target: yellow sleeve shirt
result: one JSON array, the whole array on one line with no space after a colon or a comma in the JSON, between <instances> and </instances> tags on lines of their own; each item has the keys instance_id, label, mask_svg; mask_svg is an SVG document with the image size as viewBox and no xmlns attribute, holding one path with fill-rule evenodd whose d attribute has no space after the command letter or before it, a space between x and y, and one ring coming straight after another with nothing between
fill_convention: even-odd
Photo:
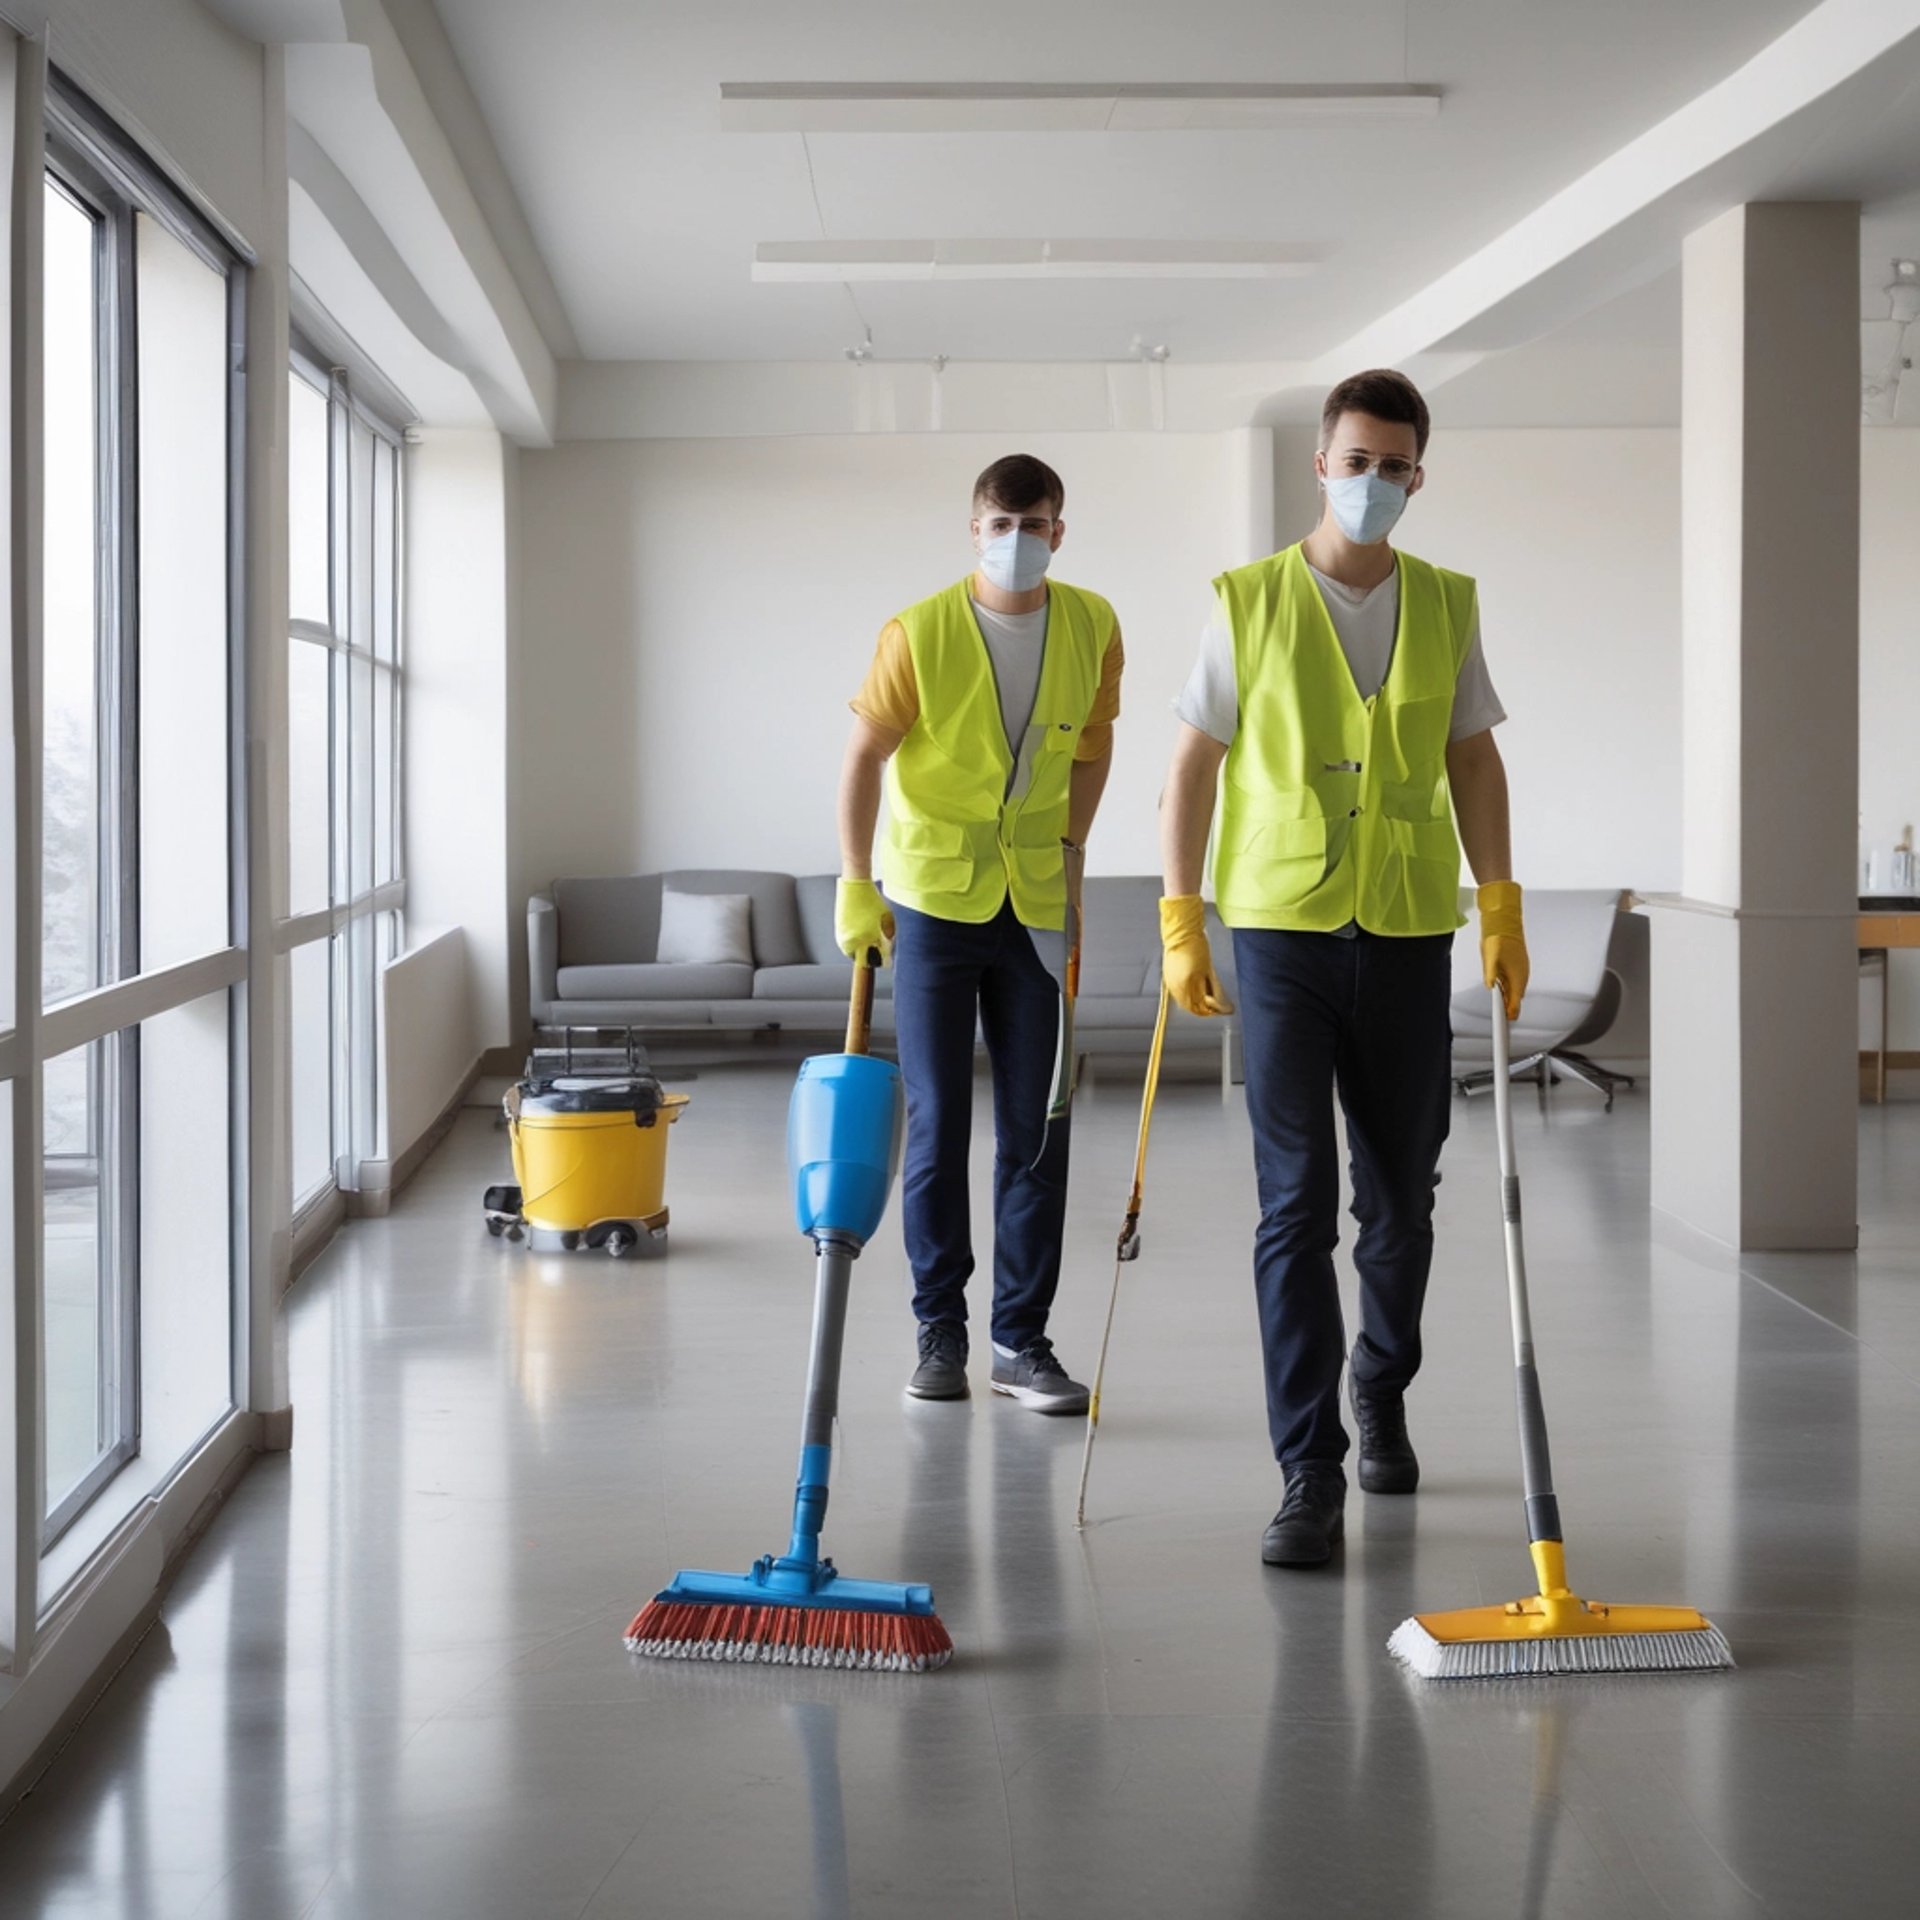
<instances>
[{"instance_id":1,"label":"yellow sleeve shirt","mask_svg":"<svg viewBox=\"0 0 1920 1920\"><path fill-rule=\"evenodd\" d=\"M919 718L920 704L907 635L899 620L892 620L883 628L866 677L850 704L854 712L874 725L904 736ZM1103 656L1101 678L1091 710L1076 745L1076 760L1099 760L1112 750L1114 724L1120 714L1124 648L1117 623Z\"/></svg>"}]
</instances>

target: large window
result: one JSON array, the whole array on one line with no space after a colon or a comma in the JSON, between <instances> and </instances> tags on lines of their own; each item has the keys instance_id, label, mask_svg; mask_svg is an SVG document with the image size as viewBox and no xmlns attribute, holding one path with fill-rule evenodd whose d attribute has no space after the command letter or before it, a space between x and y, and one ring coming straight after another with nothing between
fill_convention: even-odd
<instances>
[{"instance_id":1,"label":"large window","mask_svg":"<svg viewBox=\"0 0 1920 1920\"><path fill-rule=\"evenodd\" d=\"M57 1591L69 1560L189 1454L236 1403L235 1181L244 1156L234 1071L244 1010L243 844L235 798L240 687L236 638L240 483L237 420L244 269L221 239L71 94L50 98L42 273L44 463L40 704L40 1008L19 1074L42 1143L38 1249L42 1338L41 1526L43 1603Z\"/></svg>"},{"instance_id":2,"label":"large window","mask_svg":"<svg viewBox=\"0 0 1920 1920\"><path fill-rule=\"evenodd\" d=\"M336 1185L357 1186L359 1162L380 1156L378 971L399 952L401 906L399 707L402 694L400 607L404 455L401 433L360 401L347 376L304 349L296 353L289 391L290 633L288 667L289 797L289 986L293 1024L293 1199L296 1210L312 1206Z\"/></svg>"}]
</instances>

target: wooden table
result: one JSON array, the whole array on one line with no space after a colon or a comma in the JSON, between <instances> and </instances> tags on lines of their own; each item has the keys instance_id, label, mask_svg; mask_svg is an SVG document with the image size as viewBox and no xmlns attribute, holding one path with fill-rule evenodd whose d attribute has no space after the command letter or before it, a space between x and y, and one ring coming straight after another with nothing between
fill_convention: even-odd
<instances>
[{"instance_id":1,"label":"wooden table","mask_svg":"<svg viewBox=\"0 0 1920 1920\"><path fill-rule=\"evenodd\" d=\"M1881 981L1881 1008L1876 1059L1875 1101L1885 1103L1887 1075L1890 950L1897 948L1920 948L1920 910L1905 902L1896 907L1870 907L1863 901L1858 920L1857 947L1862 954L1879 954Z\"/></svg>"}]
</instances>

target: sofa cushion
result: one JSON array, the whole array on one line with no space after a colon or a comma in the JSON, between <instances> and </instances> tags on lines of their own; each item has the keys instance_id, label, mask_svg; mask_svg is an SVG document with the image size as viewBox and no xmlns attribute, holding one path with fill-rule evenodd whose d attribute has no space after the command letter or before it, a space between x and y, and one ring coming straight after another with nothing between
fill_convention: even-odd
<instances>
[{"instance_id":1,"label":"sofa cushion","mask_svg":"<svg viewBox=\"0 0 1920 1920\"><path fill-rule=\"evenodd\" d=\"M1161 885L1156 877L1098 875L1087 878L1083 892L1083 951L1081 991L1084 998L1156 992L1160 945L1158 907Z\"/></svg>"},{"instance_id":2,"label":"sofa cushion","mask_svg":"<svg viewBox=\"0 0 1920 1920\"><path fill-rule=\"evenodd\" d=\"M844 1007L850 999L852 983L852 962L844 959L832 963L762 968L754 973L753 994L756 999L796 1002L813 1000L829 1002ZM892 989L892 968L882 967L876 981L876 997L890 996Z\"/></svg>"},{"instance_id":3,"label":"sofa cushion","mask_svg":"<svg viewBox=\"0 0 1920 1920\"><path fill-rule=\"evenodd\" d=\"M603 1032L627 1029L670 1029L674 1031L711 1031L713 1011L718 1007L752 1007L752 1001L662 1001L640 1002L623 999L614 1001L556 1000L542 1024L550 1028L597 1029Z\"/></svg>"},{"instance_id":4,"label":"sofa cushion","mask_svg":"<svg viewBox=\"0 0 1920 1920\"><path fill-rule=\"evenodd\" d=\"M661 916L657 960L663 964L698 965L727 964L752 966L751 899L747 894L716 894L685 892L664 885L661 898Z\"/></svg>"},{"instance_id":5,"label":"sofa cushion","mask_svg":"<svg viewBox=\"0 0 1920 1920\"><path fill-rule=\"evenodd\" d=\"M756 966L801 964L809 957L802 943L793 878L790 874L757 870L698 870L669 871L662 878L665 886L679 892L702 894L747 894L751 900L752 951ZM653 958L657 949L649 947L644 954L620 956L624 958Z\"/></svg>"},{"instance_id":6,"label":"sofa cushion","mask_svg":"<svg viewBox=\"0 0 1920 1920\"><path fill-rule=\"evenodd\" d=\"M683 965L646 963L562 966L557 973L558 997L563 1001L688 1001L750 998L754 971L743 965Z\"/></svg>"},{"instance_id":7,"label":"sofa cushion","mask_svg":"<svg viewBox=\"0 0 1920 1920\"><path fill-rule=\"evenodd\" d=\"M816 964L829 964L841 958L834 930L837 875L823 874L800 877L796 883L797 910L806 961Z\"/></svg>"},{"instance_id":8,"label":"sofa cushion","mask_svg":"<svg viewBox=\"0 0 1920 1920\"><path fill-rule=\"evenodd\" d=\"M657 950L661 886L659 874L631 876L558 879L550 892L558 915L558 963L560 968L600 965L620 965L653 959Z\"/></svg>"},{"instance_id":9,"label":"sofa cushion","mask_svg":"<svg viewBox=\"0 0 1920 1920\"><path fill-rule=\"evenodd\" d=\"M1120 996L1107 995L1089 996L1083 994L1075 1004L1076 1036L1083 1036L1098 1032L1151 1032L1157 1016L1157 1000L1138 995Z\"/></svg>"}]
</instances>

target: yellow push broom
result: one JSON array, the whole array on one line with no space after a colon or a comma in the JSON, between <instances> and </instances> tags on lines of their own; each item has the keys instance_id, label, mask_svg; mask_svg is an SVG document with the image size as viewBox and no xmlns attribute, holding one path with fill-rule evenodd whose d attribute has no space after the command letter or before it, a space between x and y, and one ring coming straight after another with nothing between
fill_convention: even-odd
<instances>
[{"instance_id":1,"label":"yellow push broom","mask_svg":"<svg viewBox=\"0 0 1920 1920\"><path fill-rule=\"evenodd\" d=\"M1504 1604L1417 1615L1401 1623L1387 1643L1390 1651L1424 1679L1462 1679L1564 1674L1636 1673L1716 1669L1734 1666L1731 1650L1721 1631L1693 1609L1662 1606L1619 1606L1583 1600L1568 1588L1561 1521L1552 1482L1547 1433L1530 1323L1521 1222L1521 1199L1512 1121L1508 1020L1501 987L1492 989L1494 1086L1526 1515L1538 1593Z\"/></svg>"}]
</instances>

